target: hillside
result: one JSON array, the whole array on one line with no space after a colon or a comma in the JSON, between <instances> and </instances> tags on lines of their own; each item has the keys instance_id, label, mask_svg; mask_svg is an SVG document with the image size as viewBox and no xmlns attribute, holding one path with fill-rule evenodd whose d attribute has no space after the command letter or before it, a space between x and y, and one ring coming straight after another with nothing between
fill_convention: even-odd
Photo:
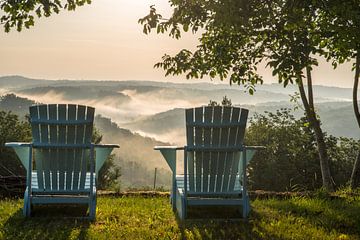
<instances>
[{"instance_id":1,"label":"hillside","mask_svg":"<svg viewBox=\"0 0 360 240\"><path fill-rule=\"evenodd\" d=\"M123 126L131 130L166 141L174 142L181 145L185 143L185 114L183 108L176 108L139 119L129 123L125 123ZM331 135L348 137L358 139L360 138L360 133L354 117L352 106L352 102L325 102L316 104L317 108L323 127L324 131ZM262 114L266 111L269 112L274 112L281 108L288 108L293 109L295 105L288 102L270 102L256 105L238 105L240 106L249 109L249 120L255 114ZM304 116L302 109L298 109L291 112L298 118Z\"/></svg>"},{"instance_id":2,"label":"hillside","mask_svg":"<svg viewBox=\"0 0 360 240\"><path fill-rule=\"evenodd\" d=\"M157 145L166 145L166 143L158 141L154 139L135 134L128 130L121 128L109 118L97 115L95 119L95 126L103 136L103 143L113 143L118 144L122 147L115 151L116 157L115 156L116 164L122 168L121 172L122 174L121 180L123 187L138 187L149 186L153 184L154 172L154 168L158 168L157 175L157 185L168 187L170 184L170 173L168 168L160 153L153 150L153 147ZM29 106L35 102L25 98L18 97L14 95L8 95L0 98L0 110L11 111L23 117L26 113L27 115Z\"/></svg>"},{"instance_id":3,"label":"hillside","mask_svg":"<svg viewBox=\"0 0 360 240\"><path fill-rule=\"evenodd\" d=\"M162 88L166 88L198 90L206 91L213 90L235 90L242 93L245 89L241 86L235 85L231 86L226 82L220 82L218 81L206 83L182 83L166 82L144 81L99 81L83 80L79 81L75 80L45 80L33 79L20 76L4 76L0 78L0 84L1 88L5 88L18 89L26 87L30 88L37 86L86 86L109 87L111 88L116 87L122 89L126 88L133 89L147 89L151 88L155 89ZM330 87L328 86L314 85L314 95L319 100L327 100L331 99L336 100L344 99L351 100L352 93L352 89L348 88ZM257 85L255 95L263 91L265 92L278 93L288 96L288 94L292 94L298 90L295 85L290 85L285 88L280 84L271 84ZM268 101L272 101L270 98Z\"/></svg>"},{"instance_id":4,"label":"hillside","mask_svg":"<svg viewBox=\"0 0 360 240\"><path fill-rule=\"evenodd\" d=\"M139 187L152 185L154 177L154 169L157 168L157 182L158 186L164 186L169 187L171 178L170 173L165 161L159 152L153 150L154 146L159 145L169 145L167 144L148 137L144 137L138 134L135 134L128 130L121 128L115 123L111 121L111 119L97 115L95 119L95 125L100 131L103 136L103 143L115 143L120 145L120 148L115 150L116 158L116 162L121 168L122 177L121 178L123 185L133 187Z\"/></svg>"},{"instance_id":5,"label":"hillside","mask_svg":"<svg viewBox=\"0 0 360 240\"><path fill-rule=\"evenodd\" d=\"M27 114L29 113L29 106L36 103L35 102L35 101L25 98L21 98L17 96L14 94L6 94L8 95L0 96L0 110L6 111L10 111L15 113L21 117L23 117Z\"/></svg>"}]
</instances>

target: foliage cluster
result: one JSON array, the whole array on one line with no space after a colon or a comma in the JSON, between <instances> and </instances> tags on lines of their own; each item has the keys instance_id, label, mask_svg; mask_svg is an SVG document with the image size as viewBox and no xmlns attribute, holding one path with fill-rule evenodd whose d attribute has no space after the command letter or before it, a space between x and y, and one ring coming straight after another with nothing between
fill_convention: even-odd
<instances>
[{"instance_id":1,"label":"foliage cluster","mask_svg":"<svg viewBox=\"0 0 360 240\"><path fill-rule=\"evenodd\" d=\"M25 176L25 169L17 158L13 150L4 146L6 142L31 142L31 133L30 124L25 121L20 121L17 115L13 114L10 112L0 111L0 172L0 176L18 175Z\"/></svg>"},{"instance_id":2,"label":"foliage cluster","mask_svg":"<svg viewBox=\"0 0 360 240\"><path fill-rule=\"evenodd\" d=\"M249 165L249 184L252 189L258 189L278 191L293 191L314 190L322 186L320 169L315 137L305 117L297 119L292 115L290 109L282 109L274 113L268 112L264 114L256 114L250 121L250 125L247 131L246 140L246 145L255 145L266 146L265 150L258 151ZM325 141L327 146L327 150L331 160L330 166L335 186L340 187L346 185L351 175L352 167L356 158L359 148L360 142L353 139L341 137L327 136L325 133Z\"/></svg>"},{"instance_id":3,"label":"foliage cluster","mask_svg":"<svg viewBox=\"0 0 360 240\"><path fill-rule=\"evenodd\" d=\"M360 24L359 18L360 6L359 1L349 0L344 1L330 0L306 0L302 1L290 0L257 1L249 0L230 1L226 0L215 1L186 1L170 0L173 10L170 18L166 19L156 12L156 8L152 5L148 15L138 20L143 26L143 33L148 34L153 28L159 33L169 32L169 36L177 39L181 37L182 30L186 32L190 29L194 32L202 31L196 51L182 50L174 56L164 55L162 61L154 65L165 70L167 75L173 75L186 74L186 78L202 78L207 75L213 78L217 76L222 80L229 79L230 83L242 84L247 88L250 94L254 93L255 85L263 82L262 77L257 70L260 63L264 63L271 68L272 73L285 88L289 83L297 84L303 104L310 126L314 131L317 144L323 187L330 191L334 189L332 182L329 164L330 160L327 151L323 132L315 111L312 82L312 69L318 65L318 56L325 56L328 61L332 61L334 67L356 57L353 102L355 115L360 127L360 116L357 98L357 91L360 73L360 43L357 37ZM351 187L360 186L360 153L359 152L351 178ZM303 80L307 81L307 92L306 94ZM357 184L354 179L359 179Z\"/></svg>"},{"instance_id":4,"label":"foliage cluster","mask_svg":"<svg viewBox=\"0 0 360 240\"><path fill-rule=\"evenodd\" d=\"M49 17L53 13L59 13L62 9L66 10L71 11L75 10L78 6L82 6L86 4L90 4L92 0L28 0L24 1L4 0L0 0L0 8L3 13L0 19L0 24L4 25L5 32L9 32L11 28L15 28L19 31L21 31L23 27L28 28L34 25L36 15L38 18L42 17Z\"/></svg>"}]
</instances>

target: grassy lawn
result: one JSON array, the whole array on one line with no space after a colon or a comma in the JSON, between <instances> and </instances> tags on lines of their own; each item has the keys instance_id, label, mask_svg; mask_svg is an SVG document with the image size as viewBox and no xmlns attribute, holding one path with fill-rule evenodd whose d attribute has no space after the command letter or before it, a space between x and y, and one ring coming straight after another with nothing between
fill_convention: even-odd
<instances>
[{"instance_id":1,"label":"grassy lawn","mask_svg":"<svg viewBox=\"0 0 360 240\"><path fill-rule=\"evenodd\" d=\"M164 197L98 197L98 204L97 219L94 223L75 218L63 217L69 215L76 216L84 214L84 209L65 207L54 209L47 206L35 208L34 217L28 220L22 217L22 200L0 200L0 239L360 239L360 197L324 198L317 198L295 197L284 200L273 199L252 201L252 210L248 223L235 219L226 220L218 218L225 212L221 210L218 216L209 216L204 220L191 219L182 224L177 219L171 209L168 198ZM199 209L194 209L188 213L193 217L199 215ZM233 209L225 209L234 217L240 213ZM200 209L206 215L209 209Z\"/></svg>"}]
</instances>

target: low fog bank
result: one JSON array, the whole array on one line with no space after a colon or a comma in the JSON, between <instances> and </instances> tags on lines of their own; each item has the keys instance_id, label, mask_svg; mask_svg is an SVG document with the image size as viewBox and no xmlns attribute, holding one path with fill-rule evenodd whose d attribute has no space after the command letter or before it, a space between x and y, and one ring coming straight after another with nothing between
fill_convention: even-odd
<instances>
[{"instance_id":1,"label":"low fog bank","mask_svg":"<svg viewBox=\"0 0 360 240\"><path fill-rule=\"evenodd\" d=\"M281 89L277 86L267 85L261 88L252 96L236 88L219 89L209 84L204 85L198 84L195 89L189 85L155 84L151 86L135 81L118 83L96 82L97 85L76 81L72 82L57 82L44 84L40 87L31 86L11 89L16 95L33 100L24 102L20 107L19 102L10 99L5 106L0 105L0 108L11 110L22 115L28 112L28 106L35 102L42 103L66 103L88 105L96 108L96 113L101 115L96 118L95 125L103 135L103 143L118 143L121 148L115 151L116 155L116 162L122 169L121 181L128 187L152 186L155 167L157 171L158 186L164 186L169 187L171 180L170 171L165 161L159 152L153 150L153 146L170 144L181 146L186 145L185 134L185 113L184 109L208 104L211 99L220 102L225 95L232 100L232 104L244 106L250 110L250 118L256 113L273 112L284 107L293 109L295 105L291 103L288 93L275 92ZM342 89L331 98L322 87L321 98L316 99L316 105L325 131L336 136L344 136L358 138L358 132L351 105L346 96L348 90ZM182 153L178 154L178 171L182 170ZM9 89L2 87L0 91L0 96L9 93ZM302 109L293 112L296 117L303 116ZM335 93L337 89L333 88L329 93Z\"/></svg>"}]
</instances>

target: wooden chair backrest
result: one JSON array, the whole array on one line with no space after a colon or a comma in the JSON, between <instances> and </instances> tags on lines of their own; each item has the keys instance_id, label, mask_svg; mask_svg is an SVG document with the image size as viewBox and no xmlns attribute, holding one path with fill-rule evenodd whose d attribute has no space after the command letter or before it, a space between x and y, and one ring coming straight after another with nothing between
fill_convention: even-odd
<instances>
[{"instance_id":1,"label":"wooden chair backrest","mask_svg":"<svg viewBox=\"0 0 360 240\"><path fill-rule=\"evenodd\" d=\"M47 105L42 105L30 106L30 119L32 130L35 163L33 169L37 171L38 185L38 189L46 191L72 191L83 190L85 187L86 174L90 165L90 150L95 109L87 106L67 104L51 104Z\"/></svg>"},{"instance_id":2,"label":"wooden chair backrest","mask_svg":"<svg viewBox=\"0 0 360 240\"><path fill-rule=\"evenodd\" d=\"M208 106L189 109L186 110L186 126L187 150L187 161L188 191L193 192L213 193L234 192L235 181L239 173L240 154L239 150L243 145L247 119L249 110L236 107L222 107L218 106L214 107Z\"/></svg>"}]
</instances>

